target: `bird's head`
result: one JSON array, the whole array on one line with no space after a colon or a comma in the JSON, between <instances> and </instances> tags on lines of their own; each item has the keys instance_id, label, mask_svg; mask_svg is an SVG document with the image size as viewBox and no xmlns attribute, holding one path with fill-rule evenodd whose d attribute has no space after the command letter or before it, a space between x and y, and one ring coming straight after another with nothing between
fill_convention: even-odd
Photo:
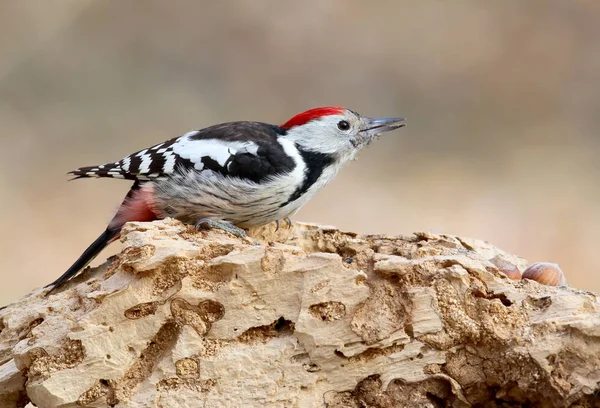
<instances>
[{"instance_id":1,"label":"bird's head","mask_svg":"<svg viewBox=\"0 0 600 408\"><path fill-rule=\"evenodd\" d=\"M372 118L364 117L353 111L342 107L320 107L298 114L280 126L288 132L284 137L292 141L304 150L318 152L334 156L339 160L345 160L352 159L361 148L369 144L381 134L404 126L404 118Z\"/></svg>"}]
</instances>

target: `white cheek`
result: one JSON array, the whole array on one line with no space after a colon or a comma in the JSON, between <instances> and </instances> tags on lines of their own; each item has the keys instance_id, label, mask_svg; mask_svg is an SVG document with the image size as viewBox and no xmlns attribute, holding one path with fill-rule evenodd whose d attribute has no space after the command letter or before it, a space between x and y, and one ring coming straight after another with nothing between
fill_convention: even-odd
<instances>
[{"instance_id":1,"label":"white cheek","mask_svg":"<svg viewBox=\"0 0 600 408\"><path fill-rule=\"evenodd\" d=\"M351 142L356 138L355 126L360 126L356 123L351 123L352 129L345 131L339 130L337 126L340 120L346 120L347 117L340 115L331 115L308 123L304 125L293 128L289 130L285 138L293 141L305 149L333 155L340 161L345 161L354 156L355 150L359 148L360 144Z\"/></svg>"}]
</instances>

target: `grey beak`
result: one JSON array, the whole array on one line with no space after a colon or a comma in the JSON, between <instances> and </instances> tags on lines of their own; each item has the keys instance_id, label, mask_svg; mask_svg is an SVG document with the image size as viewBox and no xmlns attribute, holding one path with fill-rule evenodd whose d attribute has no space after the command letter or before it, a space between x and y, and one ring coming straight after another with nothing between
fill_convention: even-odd
<instances>
[{"instance_id":1,"label":"grey beak","mask_svg":"<svg viewBox=\"0 0 600 408\"><path fill-rule=\"evenodd\" d=\"M361 130L361 133L367 135L376 135L385 132L391 131L399 128L405 126L405 118L364 118L364 129Z\"/></svg>"}]
</instances>

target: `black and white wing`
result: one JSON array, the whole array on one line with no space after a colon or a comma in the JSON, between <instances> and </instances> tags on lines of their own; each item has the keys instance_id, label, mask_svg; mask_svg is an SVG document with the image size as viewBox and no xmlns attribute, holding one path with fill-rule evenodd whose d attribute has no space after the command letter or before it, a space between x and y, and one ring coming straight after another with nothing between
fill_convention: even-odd
<instances>
[{"instance_id":1,"label":"black and white wing","mask_svg":"<svg viewBox=\"0 0 600 408\"><path fill-rule=\"evenodd\" d=\"M296 164L294 160L279 141L278 137L285 134L285 130L276 126L258 122L230 122L187 133L179 138L172 139L130 155L117 162L96 166L82 167L69 173L77 178L100 177L117 178L142 181L169 177L177 172L194 170L200 172L209 170L223 175L251 180L258 183L275 175L292 171Z\"/></svg>"}]
</instances>

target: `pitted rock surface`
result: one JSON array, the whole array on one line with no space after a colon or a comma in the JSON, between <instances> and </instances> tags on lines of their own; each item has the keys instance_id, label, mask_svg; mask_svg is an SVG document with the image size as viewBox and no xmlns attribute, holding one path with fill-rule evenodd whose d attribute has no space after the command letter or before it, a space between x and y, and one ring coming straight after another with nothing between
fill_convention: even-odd
<instances>
[{"instance_id":1,"label":"pitted rock surface","mask_svg":"<svg viewBox=\"0 0 600 408\"><path fill-rule=\"evenodd\" d=\"M532 281L507 279L490 260L499 257L523 271L527 262L481 241L425 232L396 237L347 233L328 227L300 223L275 231L274 224L250 232L250 239L239 239L221 231L197 231L172 219L147 223L127 223L121 237L122 252L98 268L91 268L46 299L39 289L0 311L0 407L23 407L30 402L38 407L197 407L200 401L204 407L448 407L527 405L547 407L594 406L600 387L600 303L594 294L563 287L544 286Z\"/></svg>"}]
</instances>

